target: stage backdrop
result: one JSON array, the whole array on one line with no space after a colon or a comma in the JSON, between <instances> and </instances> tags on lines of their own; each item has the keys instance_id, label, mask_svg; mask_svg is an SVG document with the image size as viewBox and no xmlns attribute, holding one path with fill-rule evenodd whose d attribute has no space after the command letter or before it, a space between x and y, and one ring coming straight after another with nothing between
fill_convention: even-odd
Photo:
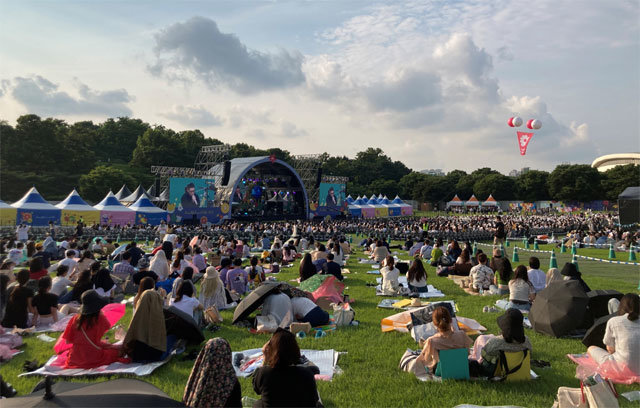
<instances>
[{"instance_id":1,"label":"stage backdrop","mask_svg":"<svg viewBox=\"0 0 640 408\"><path fill-rule=\"evenodd\" d=\"M211 179L183 178L171 178L169 188L169 201L167 209L171 216L171 222L192 222L197 223L218 222L218 217L220 209L214 207L215 189L215 181Z\"/></svg>"}]
</instances>

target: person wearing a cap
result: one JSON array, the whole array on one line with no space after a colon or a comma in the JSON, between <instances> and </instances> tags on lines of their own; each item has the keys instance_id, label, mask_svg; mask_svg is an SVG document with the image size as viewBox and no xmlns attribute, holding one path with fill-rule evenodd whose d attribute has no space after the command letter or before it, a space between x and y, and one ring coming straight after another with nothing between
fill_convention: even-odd
<instances>
[{"instance_id":1,"label":"person wearing a cap","mask_svg":"<svg viewBox=\"0 0 640 408\"><path fill-rule=\"evenodd\" d=\"M474 369L474 362L471 363L470 368L472 375L475 373L480 376L493 376L500 357L500 352L516 352L526 350L532 351L531 342L524 332L523 316L520 310L510 308L502 315L497 318L498 325L501 331L500 335L489 339L481 350L481 362L478 362Z\"/></svg>"},{"instance_id":2,"label":"person wearing a cap","mask_svg":"<svg viewBox=\"0 0 640 408\"><path fill-rule=\"evenodd\" d=\"M101 310L109 301L105 298L100 296L95 290L91 289L84 292L81 297L82 305L79 312L68 323L62 337L71 346L64 368L93 368L117 362L129 362L129 360L121 357L120 347L101 340L103 335L111 328L111 324Z\"/></svg>"},{"instance_id":3,"label":"person wearing a cap","mask_svg":"<svg viewBox=\"0 0 640 408\"><path fill-rule=\"evenodd\" d=\"M158 281L158 275L153 271L149 271L150 264L149 260L144 256L138 261L137 266L138 271L132 276L133 282L137 285L139 285L141 280L145 277L151 277L154 281Z\"/></svg>"}]
</instances>

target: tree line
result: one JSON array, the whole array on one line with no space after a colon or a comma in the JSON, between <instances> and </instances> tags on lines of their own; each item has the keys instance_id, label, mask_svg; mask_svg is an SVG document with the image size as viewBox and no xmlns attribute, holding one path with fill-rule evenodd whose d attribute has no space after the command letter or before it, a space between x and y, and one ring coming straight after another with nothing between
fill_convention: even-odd
<instances>
[{"instance_id":1,"label":"tree line","mask_svg":"<svg viewBox=\"0 0 640 408\"><path fill-rule=\"evenodd\" d=\"M0 121L0 198L7 202L12 202L20 198L30 186L35 186L48 200L61 200L75 187L85 199L94 202L100 201L109 190L116 191L125 183L133 190L139 183L147 187L153 183L154 177L150 172L150 165L160 165L191 168L201 146L223 144L220 140L207 137L197 129L178 132L160 125L151 125L139 119L124 117L108 119L102 123L82 121L71 124L61 119L49 118L43 119L36 115L29 114L18 117L15 127L4 121ZM391 198L396 195L421 202L441 203L451 200L456 193L464 200L474 194L481 201L491 194L498 200L512 200L533 201L550 199L564 201L614 200L626 187L640 184L640 165L619 166L602 173L587 165L560 164L551 172L532 170L517 177L508 177L490 168L481 168L469 173L456 169L443 176L427 175L410 169L400 161L394 161L378 148L368 148L352 158L321 154L323 174L349 177L347 192L353 196L383 193ZM238 143L231 146L230 158L267 155L274 154L283 161L291 160L291 153L280 148L260 149L245 143Z\"/></svg>"}]
</instances>

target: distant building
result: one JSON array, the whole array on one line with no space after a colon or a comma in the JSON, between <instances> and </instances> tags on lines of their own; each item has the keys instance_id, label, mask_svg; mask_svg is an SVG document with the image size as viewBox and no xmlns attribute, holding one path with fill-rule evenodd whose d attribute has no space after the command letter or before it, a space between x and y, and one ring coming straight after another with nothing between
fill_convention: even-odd
<instances>
[{"instance_id":1,"label":"distant building","mask_svg":"<svg viewBox=\"0 0 640 408\"><path fill-rule=\"evenodd\" d=\"M420 173L436 176L445 176L445 174L442 169L424 169L426 170L421 170Z\"/></svg>"},{"instance_id":2,"label":"distant building","mask_svg":"<svg viewBox=\"0 0 640 408\"><path fill-rule=\"evenodd\" d=\"M640 153L621 153L617 154L610 154L601 156L595 159L591 165L594 168L601 172L606 171L619 165L633 164L640 165Z\"/></svg>"},{"instance_id":3,"label":"distant building","mask_svg":"<svg viewBox=\"0 0 640 408\"><path fill-rule=\"evenodd\" d=\"M518 170L515 169L509 172L509 177L517 177L530 171L530 169L529 167L525 167Z\"/></svg>"}]
</instances>

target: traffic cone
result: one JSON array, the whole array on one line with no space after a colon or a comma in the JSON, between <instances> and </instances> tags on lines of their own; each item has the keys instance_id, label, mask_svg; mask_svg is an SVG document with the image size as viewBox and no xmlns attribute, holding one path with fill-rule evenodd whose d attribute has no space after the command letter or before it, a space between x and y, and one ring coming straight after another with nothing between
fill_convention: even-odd
<instances>
[{"instance_id":1,"label":"traffic cone","mask_svg":"<svg viewBox=\"0 0 640 408\"><path fill-rule=\"evenodd\" d=\"M537 241L534 241L534 245L533 249L535 250L539 250L539 247Z\"/></svg>"},{"instance_id":2,"label":"traffic cone","mask_svg":"<svg viewBox=\"0 0 640 408\"><path fill-rule=\"evenodd\" d=\"M511 262L516 263L514 262L519 262L518 249L517 247L514 247L513 254L512 253L512 258Z\"/></svg>"},{"instance_id":3,"label":"traffic cone","mask_svg":"<svg viewBox=\"0 0 640 408\"><path fill-rule=\"evenodd\" d=\"M120 243L121 239L121 237L118 233L117 239L117 243Z\"/></svg>"},{"instance_id":4,"label":"traffic cone","mask_svg":"<svg viewBox=\"0 0 640 408\"><path fill-rule=\"evenodd\" d=\"M608 259L616 259L615 250L614 252L613 244L610 244L609 248Z\"/></svg>"},{"instance_id":5,"label":"traffic cone","mask_svg":"<svg viewBox=\"0 0 640 408\"><path fill-rule=\"evenodd\" d=\"M560 253L566 253L566 246L563 244L561 244L561 248Z\"/></svg>"},{"instance_id":6,"label":"traffic cone","mask_svg":"<svg viewBox=\"0 0 640 408\"><path fill-rule=\"evenodd\" d=\"M527 243L527 239L525 236L522 241L523 245L525 245L526 247Z\"/></svg>"},{"instance_id":7,"label":"traffic cone","mask_svg":"<svg viewBox=\"0 0 640 408\"><path fill-rule=\"evenodd\" d=\"M503 245L501 243L500 247L501 255L504 259L505 255L505 250Z\"/></svg>"},{"instance_id":8,"label":"traffic cone","mask_svg":"<svg viewBox=\"0 0 640 408\"><path fill-rule=\"evenodd\" d=\"M571 253L572 255L576 255L577 253L577 245L576 247L575 243L572 243Z\"/></svg>"},{"instance_id":9,"label":"traffic cone","mask_svg":"<svg viewBox=\"0 0 640 408\"><path fill-rule=\"evenodd\" d=\"M525 239L524 242L525 248L528 249L530 248L529 244L529 240L527 239Z\"/></svg>"},{"instance_id":10,"label":"traffic cone","mask_svg":"<svg viewBox=\"0 0 640 408\"><path fill-rule=\"evenodd\" d=\"M577 259L577 256L574 254L572 258L572 259L571 263L575 265L577 270L579 271L579 267Z\"/></svg>"},{"instance_id":11,"label":"traffic cone","mask_svg":"<svg viewBox=\"0 0 640 408\"><path fill-rule=\"evenodd\" d=\"M635 251L633 247L630 247L629 251L629 255L628 260L629 262L633 262L637 261L637 259Z\"/></svg>"},{"instance_id":12,"label":"traffic cone","mask_svg":"<svg viewBox=\"0 0 640 408\"><path fill-rule=\"evenodd\" d=\"M558 266L556 256L554 251L552 250L549 263L549 268L557 268Z\"/></svg>"},{"instance_id":13,"label":"traffic cone","mask_svg":"<svg viewBox=\"0 0 640 408\"><path fill-rule=\"evenodd\" d=\"M474 241L472 252L472 255L474 258L477 254L477 243L478 242Z\"/></svg>"},{"instance_id":14,"label":"traffic cone","mask_svg":"<svg viewBox=\"0 0 640 408\"><path fill-rule=\"evenodd\" d=\"M505 239L505 246L508 247L510 246L509 240L507 239Z\"/></svg>"}]
</instances>

